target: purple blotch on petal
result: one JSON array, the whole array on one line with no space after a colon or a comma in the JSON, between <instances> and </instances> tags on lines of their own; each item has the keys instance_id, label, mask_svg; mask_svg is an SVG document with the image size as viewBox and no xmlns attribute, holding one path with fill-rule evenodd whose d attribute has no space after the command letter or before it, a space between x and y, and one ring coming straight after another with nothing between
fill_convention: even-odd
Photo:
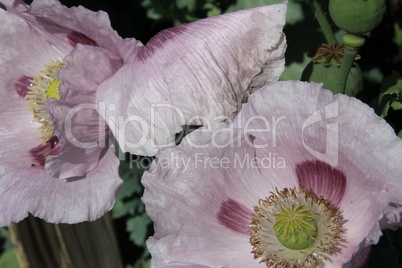
<instances>
[{"instance_id":1,"label":"purple blotch on petal","mask_svg":"<svg viewBox=\"0 0 402 268\"><path fill-rule=\"evenodd\" d=\"M298 183L304 185L305 188L310 189L315 192L318 196L322 196L336 206L339 206L340 202L344 195L346 187L346 178L343 172L333 167L328 164L321 161L306 161L296 165L296 172L298 180Z\"/></svg>"},{"instance_id":2,"label":"purple blotch on petal","mask_svg":"<svg viewBox=\"0 0 402 268\"><path fill-rule=\"evenodd\" d=\"M217 216L219 223L228 228L236 232L244 234L248 234L249 224L254 216L252 211L251 211L244 206L237 202L231 199L222 202L219 212Z\"/></svg>"},{"instance_id":3,"label":"purple blotch on petal","mask_svg":"<svg viewBox=\"0 0 402 268\"><path fill-rule=\"evenodd\" d=\"M187 24L182 24L171 28L167 29L160 32L153 37L141 50L138 54L138 60L143 61L152 56L156 51L157 50L163 47L166 42L170 40L171 41L173 40L185 32L189 27Z\"/></svg>"},{"instance_id":4,"label":"purple blotch on petal","mask_svg":"<svg viewBox=\"0 0 402 268\"><path fill-rule=\"evenodd\" d=\"M50 155L57 155L61 153L62 147L57 136L54 136L51 138L44 144L39 145L35 147L30 150L30 153L33 159L36 164L31 164L33 165L31 166L36 166L37 163L40 166L45 167L46 157Z\"/></svg>"},{"instance_id":5,"label":"purple blotch on petal","mask_svg":"<svg viewBox=\"0 0 402 268\"><path fill-rule=\"evenodd\" d=\"M15 89L17 93L21 98L25 98L25 97L30 90L30 89L27 88L33 85L31 81L34 80L32 79L34 78L24 75L18 79L16 84L15 85Z\"/></svg>"},{"instance_id":6,"label":"purple blotch on petal","mask_svg":"<svg viewBox=\"0 0 402 268\"><path fill-rule=\"evenodd\" d=\"M99 46L96 41L93 40L84 34L76 31L71 31L67 36L69 40L70 46L71 44L74 48L77 44L79 44L94 46L99 47Z\"/></svg>"}]
</instances>

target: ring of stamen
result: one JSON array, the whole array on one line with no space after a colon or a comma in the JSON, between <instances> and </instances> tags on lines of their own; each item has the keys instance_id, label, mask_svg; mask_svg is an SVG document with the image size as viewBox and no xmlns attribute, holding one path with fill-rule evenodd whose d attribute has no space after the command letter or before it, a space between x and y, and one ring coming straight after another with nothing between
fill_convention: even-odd
<instances>
[{"instance_id":1,"label":"ring of stamen","mask_svg":"<svg viewBox=\"0 0 402 268\"><path fill-rule=\"evenodd\" d=\"M28 99L28 104L29 108L33 114L34 120L42 125L40 127L42 143L45 144L47 140L51 139L53 136L53 131L52 122L50 114L46 111L44 107L47 99L52 98L60 100L59 90L60 80L57 79L57 75L60 69L66 67L66 62L58 60L49 62L51 63L46 64L44 68L38 75L34 76L32 82L33 86L28 87L29 91L25 98Z\"/></svg>"},{"instance_id":2,"label":"ring of stamen","mask_svg":"<svg viewBox=\"0 0 402 268\"><path fill-rule=\"evenodd\" d=\"M254 208L255 215L250 224L250 242L253 247L254 259L260 259L260 263L265 262L267 267L283 267L304 268L317 267L321 261L326 260L337 252L345 241L342 237L343 233L343 218L340 211L328 201L322 197L318 197L315 193L300 186L298 191L294 188L290 189L286 188L281 191L276 190L276 193L272 193L268 198L259 200L259 205Z\"/></svg>"}]
</instances>

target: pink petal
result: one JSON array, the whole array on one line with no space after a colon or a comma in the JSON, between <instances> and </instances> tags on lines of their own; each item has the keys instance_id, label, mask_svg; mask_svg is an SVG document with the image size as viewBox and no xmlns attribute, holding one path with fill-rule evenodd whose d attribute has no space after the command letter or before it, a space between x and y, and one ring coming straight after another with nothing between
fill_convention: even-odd
<instances>
[{"instance_id":1,"label":"pink petal","mask_svg":"<svg viewBox=\"0 0 402 268\"><path fill-rule=\"evenodd\" d=\"M61 101L47 100L47 107L54 120L54 131L64 148L61 155L48 158L47 170L52 176L66 178L73 176L82 176L87 172L94 169L107 146L108 140L108 128L95 109L82 109L75 114L71 131L73 136L81 143L98 145L88 148L82 148L66 138L65 127L65 118L70 110L80 104L95 105L95 91L97 86L106 79L112 76L123 63L136 55L136 50L143 45L134 39L123 40L111 27L106 12L93 12L82 7L70 8L61 5L58 1L46 0L37 0L28 5L19 0L13 1L3 1L8 11L1 10L0 23L4 26L0 32L0 48L4 48L0 58L0 73L3 79L0 83L0 95L6 99L16 99L20 101L17 107L24 106L27 119L32 116L23 98L28 91L28 87L33 76L38 74L51 60L62 60L76 46L81 43L94 49L97 53L90 51L84 51L89 61L98 60L91 65L87 65L80 57L75 55L65 59L71 63L69 73L63 78L63 71L60 72L60 80L66 79L61 86ZM4 127L8 129L17 129L26 127L19 121L11 121L4 117ZM39 145L37 143L26 149L28 152ZM4 115L9 115L15 109L7 110ZM95 58L104 53L105 57ZM74 63L81 60L81 65ZM44 160L37 159L41 164ZM38 124L27 124L33 126ZM99 46L103 47L95 50Z\"/></svg>"},{"instance_id":2,"label":"pink petal","mask_svg":"<svg viewBox=\"0 0 402 268\"><path fill-rule=\"evenodd\" d=\"M181 125L205 124L205 121L222 120L219 116L226 117L236 112L239 104L252 91L261 86L263 82L277 80L284 67L284 59L285 39L282 31L285 21L286 5L281 4L261 7L227 14L206 19L165 30L156 35L149 43L138 52L137 58L124 66L110 79L101 85L98 91L97 100L106 103L106 107L112 104L115 109L105 111L105 118L123 150L140 155L154 155L158 148L173 145L176 133L181 131Z\"/></svg>"},{"instance_id":3,"label":"pink petal","mask_svg":"<svg viewBox=\"0 0 402 268\"><path fill-rule=\"evenodd\" d=\"M10 170L7 164L0 163L0 176L1 180L0 187L1 196L0 209L0 226L5 226L13 222L17 222L26 217L30 213L49 222L56 223L75 223L88 220L95 220L111 209L115 201L115 194L122 182L118 175L118 161L113 150L109 150L101 160L97 168L85 177L71 178L67 180L55 179L51 177L41 168L28 165L24 168Z\"/></svg>"},{"instance_id":4,"label":"pink petal","mask_svg":"<svg viewBox=\"0 0 402 268\"><path fill-rule=\"evenodd\" d=\"M368 246L377 242L381 234L381 219L385 217L395 226L401 226L400 213L402 190L401 175L402 163L402 142L387 123L376 115L371 108L357 100L343 95L334 95L317 84L289 81L271 83L253 94L234 120L234 125L222 124L201 128L189 134L177 148L161 150L151 168L143 177L145 191L143 199L148 213L155 223L155 234L148 242L150 252L155 259L154 266L173 266L188 263L213 267L259 267L258 260L252 259L251 248L245 231L248 214L261 198L268 196L275 189L292 188L302 182L339 206L344 218L345 242L325 263L325 267L339 267L347 263L360 263L359 252ZM261 161L254 168L213 166L211 158L220 164L226 157L231 164L238 155L243 156L248 153L260 159L273 155L284 158L286 164L281 168L264 166ZM334 187L335 193L330 192L329 187ZM334 128L339 136L334 136Z\"/></svg>"},{"instance_id":5,"label":"pink petal","mask_svg":"<svg viewBox=\"0 0 402 268\"><path fill-rule=\"evenodd\" d=\"M60 100L49 99L46 104L46 108L52 117L53 129L55 135L57 135L63 148L62 153L59 155L46 157L46 169L51 176L61 178L67 178L76 176L80 176L94 169L105 151L109 145L108 136L109 129L104 121L99 115L97 111L98 105L95 104L96 87L107 78L111 76L123 63L122 59L109 51L99 48L80 45L65 58L67 67L59 71L59 78L62 82L60 86Z\"/></svg>"},{"instance_id":6,"label":"pink petal","mask_svg":"<svg viewBox=\"0 0 402 268\"><path fill-rule=\"evenodd\" d=\"M292 153L292 157L297 164L316 159L328 161L330 163L336 162L336 170L343 173L346 178L346 188L339 206L346 220L345 227L347 231L346 237L350 246L340 255L335 259L339 265L350 259L352 254L359 248L359 244L367 237L371 236L366 245L377 243L381 234L378 221L397 204L401 204L402 200L401 176L402 166L400 162L400 155L402 147L401 141L395 134L392 128L366 105L355 99L340 95L333 96L330 92L321 90L319 84L310 84L298 82L271 83L271 91L264 91L256 92L250 100L249 105L244 107L238 118L249 118L256 114L265 114L277 118L283 115L282 125L280 121L276 127L276 146L286 145ZM341 193L334 195L325 187L319 193L330 199L336 196L341 197ZM332 139L328 125L335 127L334 122L338 130L338 140ZM321 112L321 120L309 125L311 116L317 111ZM250 128L261 128L256 120L249 124ZM331 150L335 150L337 145L337 160L331 154ZM334 182L324 182L320 185L330 185ZM320 152L313 157L311 151ZM244 119L239 125L245 126ZM255 133L256 138L263 134ZM334 143L327 143L331 138ZM401 222L393 224L401 226ZM380 198L376 195L387 196ZM325 179L332 178L326 175Z\"/></svg>"},{"instance_id":7,"label":"pink petal","mask_svg":"<svg viewBox=\"0 0 402 268\"><path fill-rule=\"evenodd\" d=\"M50 222L64 222L73 223L88 220L94 220L112 208L115 197L115 193L121 184L118 173L118 161L112 149L106 151L96 169L88 173L85 178L81 178L74 181L61 180L55 179L48 175L43 168L35 161L30 153L31 149L41 144L40 135L37 123L31 123L32 116L26 105L25 100L3 98L0 107L0 226L8 225L11 221L16 222L21 220L31 213Z\"/></svg>"},{"instance_id":8,"label":"pink petal","mask_svg":"<svg viewBox=\"0 0 402 268\"><path fill-rule=\"evenodd\" d=\"M354 254L354 256L351 260L351 261L342 266L345 268L360 268L364 266L364 264L368 259L370 255L371 249L371 247L366 247Z\"/></svg>"},{"instance_id":9,"label":"pink petal","mask_svg":"<svg viewBox=\"0 0 402 268\"><path fill-rule=\"evenodd\" d=\"M398 200L402 190L399 186L402 167L397 160L402 144L391 127L382 119L377 116L371 108L354 98L348 98L343 95L332 95L329 91L321 90L320 84L312 84L294 81L271 83L263 93L256 92L235 120L236 126L258 129L266 127L261 120L256 120L254 115L266 115L271 128L268 134L272 140L275 136L275 147L286 146L294 153L286 159L294 159L295 165L308 160L320 160L330 164L345 174L346 178L351 175L354 180L346 180L347 187L345 195L361 184L366 184L373 189L383 188L389 194ZM263 138L266 133L255 131L251 133L257 138ZM309 124L313 114L315 119L318 112L320 121ZM331 131L338 127L338 143ZM335 152L339 153L336 160L335 156ZM244 118L254 118L248 121ZM329 141L327 145L327 132Z\"/></svg>"},{"instance_id":10,"label":"pink petal","mask_svg":"<svg viewBox=\"0 0 402 268\"><path fill-rule=\"evenodd\" d=\"M0 9L0 23L2 26L2 30L0 30L0 47L3 51L0 55L0 74L2 78L0 81L0 93L2 97L17 99L22 99L21 95L24 91L24 88L29 84L27 78L31 77L39 72L44 66L48 62L53 59L60 59L60 55L48 44L44 38L36 33L24 20L15 15Z\"/></svg>"},{"instance_id":11,"label":"pink petal","mask_svg":"<svg viewBox=\"0 0 402 268\"><path fill-rule=\"evenodd\" d=\"M326 163L319 161L306 161L296 165L296 172L298 179L298 183L303 185L307 188L311 189L319 196L323 196L334 205L338 206L344 194L346 186L346 178L343 172L333 167Z\"/></svg>"},{"instance_id":12,"label":"pink petal","mask_svg":"<svg viewBox=\"0 0 402 268\"><path fill-rule=\"evenodd\" d=\"M0 47L3 51L0 55L0 95L1 99L0 116L0 225L6 225L13 221L19 221L31 213L51 222L66 222L73 223L86 220L93 220L110 210L114 202L114 195L121 183L117 169L119 163L112 149L107 147L108 134L106 126L95 110L85 113L74 119L73 133L83 142L94 141L94 132L98 133L96 137L105 141L105 145L87 150L63 142L62 154L58 155L62 146L58 143L54 148L47 143L41 144L38 124L32 121L32 114L28 109L25 98L31 78L41 70L52 60L62 60L80 42L100 52L97 64L111 63L107 66L95 66L100 72L80 73L70 79L78 79L70 83L76 88L72 89L62 83L61 87L63 100L53 113L55 120L58 111L60 116L57 121L58 127L63 125L61 112L83 102L94 103L96 86L114 73L123 61L135 56L137 47L142 45L134 39L122 40L111 27L106 12L92 12L82 7L68 9L57 1L39 0L35 1L29 6L18 0L14 1L4 0L7 11L0 9L0 22L3 26L0 31ZM53 150L49 153L59 156L49 159L48 172L42 167L46 157L41 155L41 150ZM73 64L76 71L89 70ZM65 134L58 128L58 136L63 139ZM83 79L83 75L91 74L91 79ZM66 179L57 180L48 174ZM93 53L85 56L92 60ZM78 95L77 87L83 89ZM105 48L116 49L111 52ZM86 135L82 135L82 131L86 131ZM105 46L100 49L95 46Z\"/></svg>"},{"instance_id":13,"label":"pink petal","mask_svg":"<svg viewBox=\"0 0 402 268\"><path fill-rule=\"evenodd\" d=\"M297 186L297 179L293 174L293 170L262 166L252 161L254 157L260 157L268 152L264 150L258 150L246 145L240 148L226 147L222 149L216 147L200 148L199 145L208 144L211 139L211 135L196 130L176 149L166 148L160 151L149 172L144 175L143 182L145 189L143 200L146 205L148 215L154 220L156 233L147 243L149 250L156 258L153 267L175 266L188 264L212 267L232 267L234 262L241 267L266 267L253 259L249 242L248 226L253 209L260 198L264 198L277 187L286 186L292 187ZM232 136L227 133L223 132L218 141L223 143L229 142ZM214 127L212 132L221 130L228 126L223 123ZM196 145L190 141L197 141ZM237 132L233 135L237 138ZM219 168L221 164L225 167Z\"/></svg>"},{"instance_id":14,"label":"pink petal","mask_svg":"<svg viewBox=\"0 0 402 268\"><path fill-rule=\"evenodd\" d=\"M234 231L242 233L247 235L249 228L248 226L254 216L254 212L237 202L229 198L229 199L221 203L220 209L217 215L218 221L223 225Z\"/></svg>"},{"instance_id":15,"label":"pink petal","mask_svg":"<svg viewBox=\"0 0 402 268\"><path fill-rule=\"evenodd\" d=\"M135 55L135 48L143 46L140 42L133 39L122 40L116 31L112 29L109 18L107 13L103 11L93 12L81 6L68 8L62 5L59 1L49 0L34 0L31 5L27 5L20 0L10 1L6 1L2 0L8 12L15 13L25 20L51 44L59 50L64 51L64 55L78 43L99 46L123 55L127 60Z\"/></svg>"}]
</instances>

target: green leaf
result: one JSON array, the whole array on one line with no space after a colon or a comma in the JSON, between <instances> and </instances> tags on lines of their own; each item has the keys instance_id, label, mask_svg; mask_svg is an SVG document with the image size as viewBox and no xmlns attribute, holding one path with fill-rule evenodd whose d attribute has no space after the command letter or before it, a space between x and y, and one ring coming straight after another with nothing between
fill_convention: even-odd
<instances>
[{"instance_id":1,"label":"green leaf","mask_svg":"<svg viewBox=\"0 0 402 268\"><path fill-rule=\"evenodd\" d=\"M15 250L8 250L4 252L0 256L0 267L11 268L19 268L19 265L18 260L16 255Z\"/></svg>"},{"instance_id":2,"label":"green leaf","mask_svg":"<svg viewBox=\"0 0 402 268\"><path fill-rule=\"evenodd\" d=\"M196 0L176 0L176 3L177 7L181 9L182 8L186 8L191 11L194 10L195 10L196 6Z\"/></svg>"},{"instance_id":3,"label":"green leaf","mask_svg":"<svg viewBox=\"0 0 402 268\"><path fill-rule=\"evenodd\" d=\"M385 118L388 114L389 107L395 110L402 110L402 77L397 71L393 71L391 75L384 79L381 87L381 91L376 109L376 111L381 117Z\"/></svg>"},{"instance_id":4,"label":"green leaf","mask_svg":"<svg viewBox=\"0 0 402 268\"><path fill-rule=\"evenodd\" d=\"M393 102L391 103L391 107L395 110L401 110L402 108L402 102L398 101Z\"/></svg>"},{"instance_id":5,"label":"green leaf","mask_svg":"<svg viewBox=\"0 0 402 268\"><path fill-rule=\"evenodd\" d=\"M114 219L122 217L128 215L133 215L136 213L142 213L144 210L144 206L140 199L143 192L143 188L140 182L141 177L144 172L149 166L152 160L152 158L140 157L133 155L127 155L128 159L120 162L119 172L120 176L123 180L123 184L120 188L116 195L116 202L112 210L112 216Z\"/></svg>"},{"instance_id":6,"label":"green leaf","mask_svg":"<svg viewBox=\"0 0 402 268\"><path fill-rule=\"evenodd\" d=\"M308 64L311 60L308 56L307 58L307 53L305 53L303 57L301 62L294 61L285 66L285 70L284 71L281 75L280 80L284 81L291 80L300 80L301 75Z\"/></svg>"},{"instance_id":7,"label":"green leaf","mask_svg":"<svg viewBox=\"0 0 402 268\"><path fill-rule=\"evenodd\" d=\"M126 230L131 233L130 234L130 240L131 240L138 246L143 246L145 245L145 241L148 235L148 225L152 222L148 216L144 213L144 214L137 216L134 217L129 219L126 224Z\"/></svg>"},{"instance_id":8,"label":"green leaf","mask_svg":"<svg viewBox=\"0 0 402 268\"><path fill-rule=\"evenodd\" d=\"M300 80L303 71L312 59L307 56L307 52L315 48L319 45L324 42L324 35L320 34L319 25L313 18L314 15L306 1L289 1L285 27L284 30L288 45L285 56L286 62L285 70L282 74L280 80Z\"/></svg>"},{"instance_id":9,"label":"green leaf","mask_svg":"<svg viewBox=\"0 0 402 268\"><path fill-rule=\"evenodd\" d=\"M237 0L234 4L230 5L226 12L231 12L239 10L247 9L255 7L273 4L278 4L283 3L283 0ZM286 23L289 24L294 24L304 20L305 16L305 15L302 8L302 3L300 2L291 1L288 3Z\"/></svg>"},{"instance_id":10,"label":"green leaf","mask_svg":"<svg viewBox=\"0 0 402 268\"><path fill-rule=\"evenodd\" d=\"M221 9L212 3L206 3L203 8L207 11L207 16L209 17L219 15L221 14Z\"/></svg>"},{"instance_id":11,"label":"green leaf","mask_svg":"<svg viewBox=\"0 0 402 268\"><path fill-rule=\"evenodd\" d=\"M235 3L230 6L229 7L226 11L227 12L231 12L239 10L247 9L259 6L263 6L266 5L283 3L283 0L252 0L254 1L248 0L237 0Z\"/></svg>"},{"instance_id":12,"label":"green leaf","mask_svg":"<svg viewBox=\"0 0 402 268\"><path fill-rule=\"evenodd\" d=\"M112 214L112 218L116 219L127 215L133 215L136 213L143 213L144 211L144 205L141 200L139 198L124 202L116 202L115 206L113 207Z\"/></svg>"},{"instance_id":13,"label":"green leaf","mask_svg":"<svg viewBox=\"0 0 402 268\"><path fill-rule=\"evenodd\" d=\"M137 261L136 262L133 266L129 267L132 268L149 268L150 266L150 261L152 260L148 259L144 260L145 259L141 259Z\"/></svg>"},{"instance_id":14,"label":"green leaf","mask_svg":"<svg viewBox=\"0 0 402 268\"><path fill-rule=\"evenodd\" d=\"M291 1L288 4L288 6L286 18L286 24L288 25L292 25L298 23L302 21L306 18L305 13L303 10L303 6L301 2L297 2Z\"/></svg>"},{"instance_id":15,"label":"green leaf","mask_svg":"<svg viewBox=\"0 0 402 268\"><path fill-rule=\"evenodd\" d=\"M121 192L121 195L123 195L123 197L128 197L132 195L134 193L139 193L142 191L142 187L139 180L140 176L136 176L132 173L126 173L126 178L124 182L124 188L127 188Z\"/></svg>"},{"instance_id":16,"label":"green leaf","mask_svg":"<svg viewBox=\"0 0 402 268\"><path fill-rule=\"evenodd\" d=\"M6 228L4 227L0 227L0 238L4 238L4 239L8 237L8 232Z\"/></svg>"},{"instance_id":17,"label":"green leaf","mask_svg":"<svg viewBox=\"0 0 402 268\"><path fill-rule=\"evenodd\" d=\"M2 246L0 246L0 250L2 249L6 251L11 249L13 248L12 244L10 240L8 229L5 227L0 227L0 240L1 242L5 241L4 242ZM2 267L1 265L0 267Z\"/></svg>"},{"instance_id":18,"label":"green leaf","mask_svg":"<svg viewBox=\"0 0 402 268\"><path fill-rule=\"evenodd\" d=\"M401 46L402 46L402 28L398 23L394 23L394 36L393 40L396 45Z\"/></svg>"}]
</instances>

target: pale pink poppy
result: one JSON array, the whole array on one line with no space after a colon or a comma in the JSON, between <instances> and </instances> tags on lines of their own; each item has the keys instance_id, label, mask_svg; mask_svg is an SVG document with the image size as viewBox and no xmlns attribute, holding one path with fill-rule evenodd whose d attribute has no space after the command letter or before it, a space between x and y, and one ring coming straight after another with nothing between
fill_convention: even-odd
<instances>
[{"instance_id":1,"label":"pale pink poppy","mask_svg":"<svg viewBox=\"0 0 402 268\"><path fill-rule=\"evenodd\" d=\"M378 242L382 228L396 228L401 225L402 187L402 140L396 136L392 128L369 107L356 99L322 89L320 84L290 81L272 83L252 94L233 122L227 122L201 128L188 135L178 147L160 150L151 168L143 177L145 192L143 199L147 212L155 224L155 233L146 243L152 255L152 267L361 267L369 252L369 246Z\"/></svg>"},{"instance_id":2,"label":"pale pink poppy","mask_svg":"<svg viewBox=\"0 0 402 268\"><path fill-rule=\"evenodd\" d=\"M19 221L31 213L50 222L66 222L70 223L96 219L112 208L116 191L122 182L118 173L119 162L113 149L108 145L108 128L97 112L95 101L96 87L132 57L140 44L134 39L124 40L111 28L107 14L103 12L93 12L81 7L66 8L57 1L47 0L36 0L30 6L21 1L1 0L7 10L0 9L0 47L2 51L0 58L0 102L0 226Z\"/></svg>"}]
</instances>

